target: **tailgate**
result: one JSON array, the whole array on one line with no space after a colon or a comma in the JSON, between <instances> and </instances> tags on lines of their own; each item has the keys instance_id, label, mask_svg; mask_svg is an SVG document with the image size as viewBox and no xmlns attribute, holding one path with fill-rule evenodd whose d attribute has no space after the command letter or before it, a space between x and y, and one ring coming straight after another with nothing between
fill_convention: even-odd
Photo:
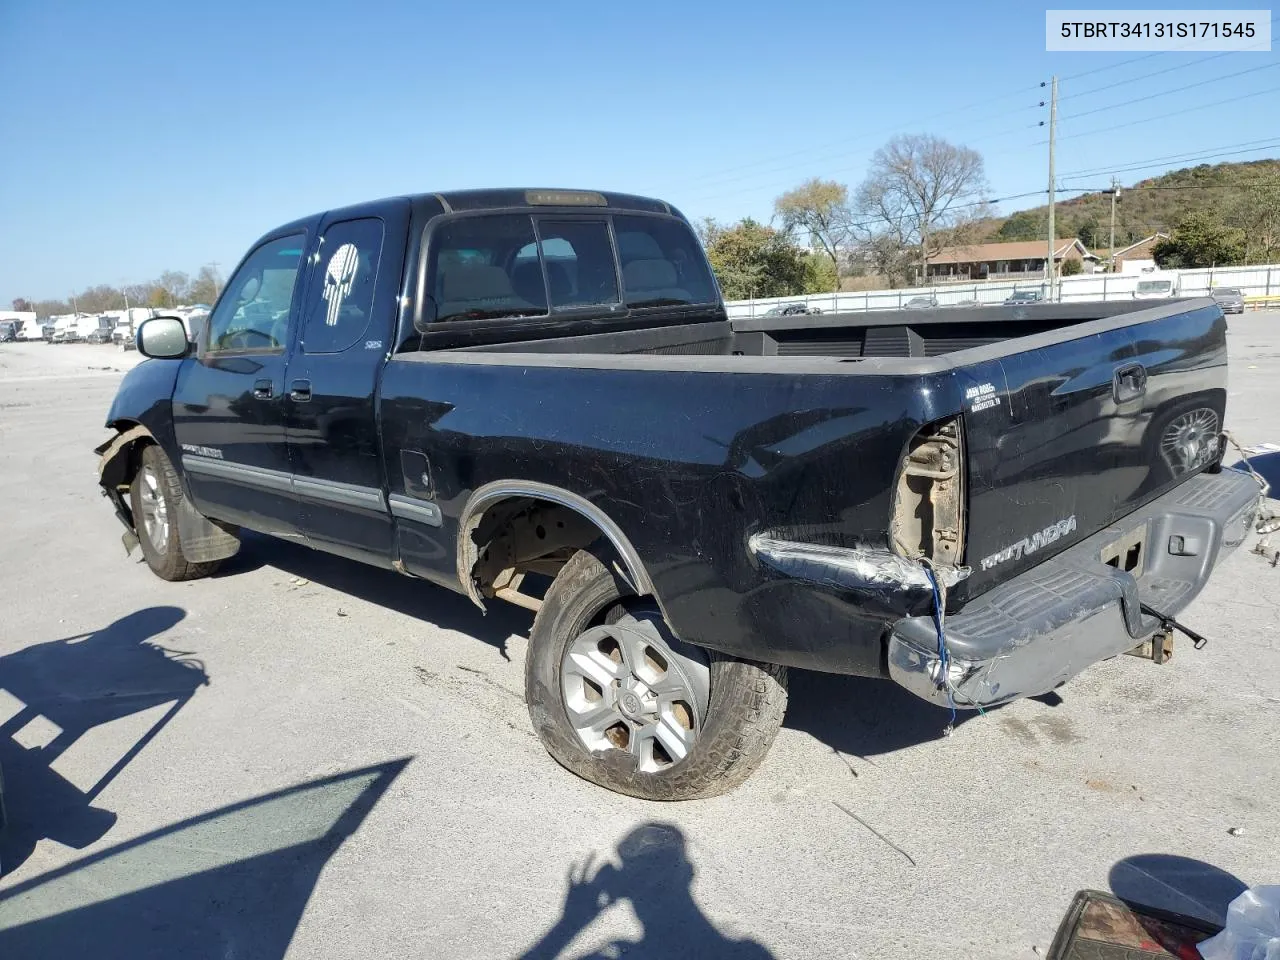
<instances>
[{"instance_id":1,"label":"tailgate","mask_svg":"<svg viewBox=\"0 0 1280 960\"><path fill-rule=\"evenodd\" d=\"M1168 490L1216 460L1226 395L1225 319L1212 301L1183 301L1010 342L1019 352L974 363L965 373L979 382L967 391L964 416L968 466L969 509L965 560L974 573L955 590L957 600L975 596L1105 527Z\"/></svg>"}]
</instances>

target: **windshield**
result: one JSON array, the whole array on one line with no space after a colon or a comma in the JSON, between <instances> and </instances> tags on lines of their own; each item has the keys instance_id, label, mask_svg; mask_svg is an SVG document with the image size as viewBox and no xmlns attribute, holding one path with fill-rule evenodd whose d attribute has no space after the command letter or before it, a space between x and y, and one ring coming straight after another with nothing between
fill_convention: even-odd
<instances>
[{"instance_id":1,"label":"windshield","mask_svg":"<svg viewBox=\"0 0 1280 960\"><path fill-rule=\"evenodd\" d=\"M1168 292L1171 288L1171 281L1167 280L1159 280L1155 281L1140 281L1137 288L1138 292L1143 293L1151 293Z\"/></svg>"},{"instance_id":2,"label":"windshield","mask_svg":"<svg viewBox=\"0 0 1280 960\"><path fill-rule=\"evenodd\" d=\"M1237 288L1218 288L1213 291L1213 296L1216 297L1232 298L1241 296L1241 291Z\"/></svg>"},{"instance_id":3,"label":"windshield","mask_svg":"<svg viewBox=\"0 0 1280 960\"><path fill-rule=\"evenodd\" d=\"M493 214L462 218L439 225L431 239L430 292L436 303L436 322L543 316L567 310L609 312L632 308L713 303L717 299L715 285L695 236L683 221L666 217L608 214L602 211L598 215L537 217L526 214Z\"/></svg>"}]
</instances>

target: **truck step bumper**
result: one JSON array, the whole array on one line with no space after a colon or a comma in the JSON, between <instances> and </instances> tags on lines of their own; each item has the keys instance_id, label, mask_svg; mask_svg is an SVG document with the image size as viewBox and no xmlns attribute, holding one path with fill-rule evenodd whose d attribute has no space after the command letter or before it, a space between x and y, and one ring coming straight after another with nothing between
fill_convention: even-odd
<instances>
[{"instance_id":1,"label":"truck step bumper","mask_svg":"<svg viewBox=\"0 0 1280 960\"><path fill-rule=\"evenodd\" d=\"M1216 474L1199 474L1151 503L1017 577L981 595L944 620L953 694L940 684L937 631L932 616L905 617L893 625L888 643L888 669L892 679L913 693L936 704L962 707L989 706L1050 691L1092 664L1134 648L1157 629L1160 623L1140 610L1142 602L1167 615L1176 615L1201 591L1215 565L1243 542L1252 526L1260 500L1258 484L1251 476L1228 468Z\"/></svg>"}]
</instances>

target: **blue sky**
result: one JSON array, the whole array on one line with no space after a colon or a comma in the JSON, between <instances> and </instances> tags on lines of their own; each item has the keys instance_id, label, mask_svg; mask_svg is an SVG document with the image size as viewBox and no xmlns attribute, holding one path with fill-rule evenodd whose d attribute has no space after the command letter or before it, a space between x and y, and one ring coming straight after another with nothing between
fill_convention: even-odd
<instances>
[{"instance_id":1,"label":"blue sky","mask_svg":"<svg viewBox=\"0 0 1280 960\"><path fill-rule=\"evenodd\" d=\"M892 3L647 0L644 4L530 3L255 2L187 3L0 0L5 65L0 95L0 305L16 296L61 297L92 283L142 282L169 268L194 273L204 262L219 261L224 277L254 239L275 224L318 210L390 194L491 185L541 185L613 189L661 196L695 217L769 219L773 197L809 176L833 177L856 187L873 150L895 132L929 132L973 147L984 155L993 197L1043 190L1047 176L1039 82L1063 75L1058 179L1077 186L1106 185L1111 169L1248 142L1280 141L1280 54L1169 53L1079 76L1142 54L1045 53L1044 6L1013 2L965 6L946 0ZM1203 81L1203 86L1113 110L1112 104ZM1126 183L1184 163L1167 161L1119 174ZM1280 155L1272 146L1221 159ZM1032 198L1001 204L1003 213L1039 202ZM1202 105L1175 118L1148 119Z\"/></svg>"}]
</instances>

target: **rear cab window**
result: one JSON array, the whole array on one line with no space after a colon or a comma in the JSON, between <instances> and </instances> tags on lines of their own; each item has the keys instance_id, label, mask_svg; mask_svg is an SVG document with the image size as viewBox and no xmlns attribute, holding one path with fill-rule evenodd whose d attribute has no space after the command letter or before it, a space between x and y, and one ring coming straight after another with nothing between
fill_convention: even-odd
<instances>
[{"instance_id":1,"label":"rear cab window","mask_svg":"<svg viewBox=\"0 0 1280 960\"><path fill-rule=\"evenodd\" d=\"M717 303L716 287L694 234L683 221L661 216L611 215L602 212L582 215L481 214L447 221L437 226L431 236L426 290L435 302L435 322L542 317L563 313L601 313L653 307Z\"/></svg>"}]
</instances>

